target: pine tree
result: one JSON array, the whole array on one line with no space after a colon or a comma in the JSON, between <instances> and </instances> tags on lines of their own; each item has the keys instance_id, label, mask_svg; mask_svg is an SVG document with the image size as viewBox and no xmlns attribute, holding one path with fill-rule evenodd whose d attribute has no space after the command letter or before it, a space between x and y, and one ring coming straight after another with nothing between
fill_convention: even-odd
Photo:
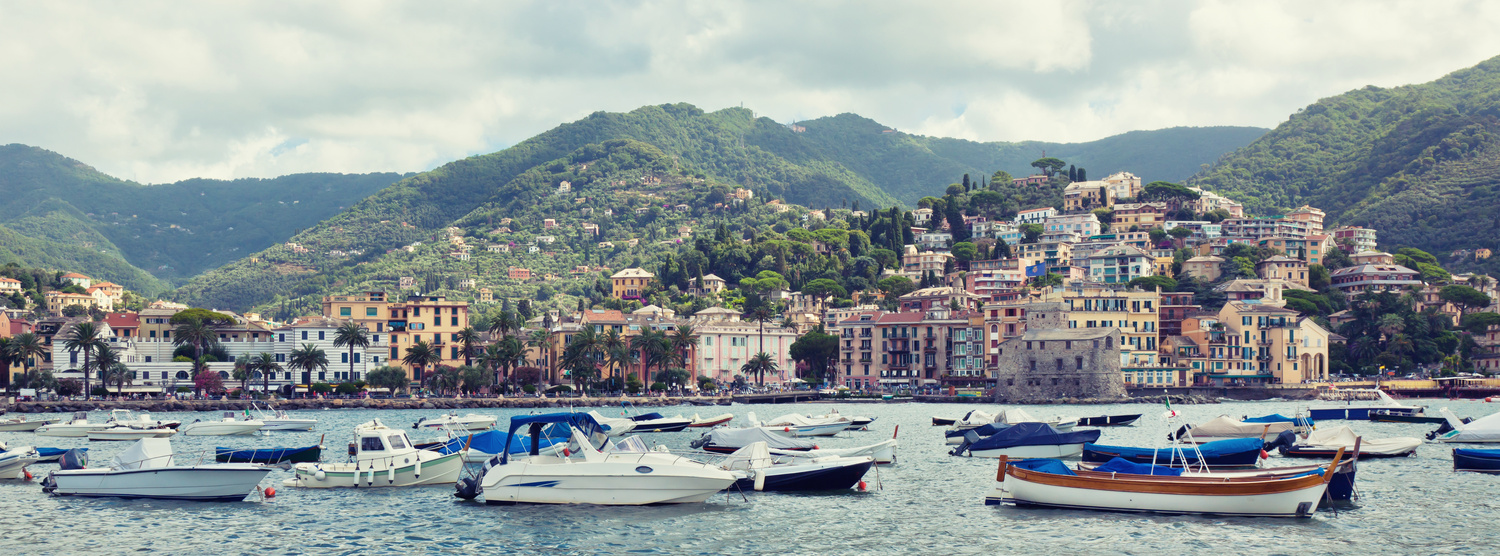
<instances>
[{"instance_id":1,"label":"pine tree","mask_svg":"<svg viewBox=\"0 0 1500 556\"><path fill-rule=\"evenodd\" d=\"M1074 182L1079 181L1077 178L1077 171L1074 166L1070 165L1068 173L1069 181Z\"/></svg>"},{"instance_id":2,"label":"pine tree","mask_svg":"<svg viewBox=\"0 0 1500 556\"><path fill-rule=\"evenodd\" d=\"M1086 170L1083 168L1077 168L1077 181L1087 181Z\"/></svg>"},{"instance_id":3,"label":"pine tree","mask_svg":"<svg viewBox=\"0 0 1500 556\"><path fill-rule=\"evenodd\" d=\"M962 185L966 193L971 190L971 183L969 174L965 173L962 179Z\"/></svg>"}]
</instances>

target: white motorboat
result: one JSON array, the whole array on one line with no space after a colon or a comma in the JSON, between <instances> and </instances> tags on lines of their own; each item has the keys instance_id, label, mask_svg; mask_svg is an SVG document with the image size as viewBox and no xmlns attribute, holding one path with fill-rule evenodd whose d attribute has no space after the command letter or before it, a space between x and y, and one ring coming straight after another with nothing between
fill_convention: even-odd
<instances>
[{"instance_id":1,"label":"white motorboat","mask_svg":"<svg viewBox=\"0 0 1500 556\"><path fill-rule=\"evenodd\" d=\"M455 412L436 417L425 417L413 424L413 429L444 429L458 431L479 431L489 429L493 427L497 419L492 416L473 414L460 416Z\"/></svg>"},{"instance_id":2,"label":"white motorboat","mask_svg":"<svg viewBox=\"0 0 1500 556\"><path fill-rule=\"evenodd\" d=\"M692 424L692 420L679 415L675 417L666 417L654 412L642 415L632 416L631 419L635 424L631 431L638 433L665 432L676 432L684 430Z\"/></svg>"},{"instance_id":3,"label":"white motorboat","mask_svg":"<svg viewBox=\"0 0 1500 556\"><path fill-rule=\"evenodd\" d=\"M252 464L210 464L187 466L175 465L170 441L162 438L147 438L140 440L115 457L107 468L64 469L51 472L43 483L43 491L56 496L113 497L215 501L240 501L257 490L259 483L272 469Z\"/></svg>"},{"instance_id":4,"label":"white motorboat","mask_svg":"<svg viewBox=\"0 0 1500 556\"><path fill-rule=\"evenodd\" d=\"M377 420L355 427L355 451L352 463L298 463L293 468L294 478L284 481L285 486L311 488L366 488L432 485L453 483L458 477L464 463L462 450L447 454L414 448L404 431L387 427Z\"/></svg>"},{"instance_id":5,"label":"white motorboat","mask_svg":"<svg viewBox=\"0 0 1500 556\"><path fill-rule=\"evenodd\" d=\"M28 478L26 467L34 463L40 462L42 458L34 447L28 446L9 448L0 444L0 450L4 450L0 455L0 479L19 479Z\"/></svg>"},{"instance_id":6,"label":"white motorboat","mask_svg":"<svg viewBox=\"0 0 1500 556\"><path fill-rule=\"evenodd\" d=\"M1439 412L1447 421L1447 427L1453 430L1437 435L1430 434L1429 437L1445 443L1495 443L1500 442L1500 412L1465 423L1447 408L1443 407Z\"/></svg>"},{"instance_id":7,"label":"white motorboat","mask_svg":"<svg viewBox=\"0 0 1500 556\"><path fill-rule=\"evenodd\" d=\"M1274 439L1283 431L1293 431L1297 427L1293 422L1247 423L1225 416L1221 416L1199 425L1185 425L1174 433L1174 438L1181 441L1201 444L1218 440L1237 438L1260 438L1264 441Z\"/></svg>"},{"instance_id":8,"label":"white motorboat","mask_svg":"<svg viewBox=\"0 0 1500 556\"><path fill-rule=\"evenodd\" d=\"M152 419L150 414L143 412L137 416L129 409L113 409L111 413L111 417L106 423L115 426L147 429L166 428L175 429L180 425L180 421L163 421Z\"/></svg>"},{"instance_id":9,"label":"white motorboat","mask_svg":"<svg viewBox=\"0 0 1500 556\"><path fill-rule=\"evenodd\" d=\"M139 428L127 426L117 426L107 429L88 431L87 436L90 441L133 441L145 438L166 438L175 435L177 431L170 428Z\"/></svg>"},{"instance_id":10,"label":"white motorboat","mask_svg":"<svg viewBox=\"0 0 1500 556\"><path fill-rule=\"evenodd\" d=\"M49 424L35 429L35 433L40 436L63 437L73 437L77 438L86 437L89 431L100 430L113 427L112 424L107 423L89 422L86 412L75 412L73 417L69 422Z\"/></svg>"},{"instance_id":11,"label":"white motorboat","mask_svg":"<svg viewBox=\"0 0 1500 556\"><path fill-rule=\"evenodd\" d=\"M531 439L541 438L541 428L548 424L567 423L572 429L572 442L577 445L578 451L561 457L541 455L535 443L527 456L511 457L508 452L484 465L481 477L460 480L457 495L468 500L483 496L485 502L493 504L526 503L626 505L701 502L735 483L736 477L728 471L686 457L657 452L602 452L596 447L608 441L607 434L588 413L563 413L512 417L508 434L513 437L520 427L529 426Z\"/></svg>"},{"instance_id":12,"label":"white motorboat","mask_svg":"<svg viewBox=\"0 0 1500 556\"><path fill-rule=\"evenodd\" d=\"M738 481L742 488L752 488L756 491L816 491L843 490L853 488L876 462L869 456L845 456L827 455L812 457L807 454L793 453L778 455L771 452L765 442L756 442L731 454L720 464L720 468L744 475Z\"/></svg>"},{"instance_id":13,"label":"white motorboat","mask_svg":"<svg viewBox=\"0 0 1500 556\"><path fill-rule=\"evenodd\" d=\"M814 458L831 456L846 457L871 457L879 464L890 464L896 461L897 440L890 439L875 444L852 448L826 449L814 449L801 452L797 451L774 449L770 450L771 454L781 456L795 456Z\"/></svg>"},{"instance_id":14,"label":"white motorboat","mask_svg":"<svg viewBox=\"0 0 1500 556\"><path fill-rule=\"evenodd\" d=\"M824 420L831 421L841 418L849 420L850 424L846 430L868 430L868 426L876 419L871 417L857 416L843 416L837 410L833 410L826 414L808 417L812 420Z\"/></svg>"},{"instance_id":15,"label":"white motorboat","mask_svg":"<svg viewBox=\"0 0 1500 556\"><path fill-rule=\"evenodd\" d=\"M812 417L796 414L787 414L760 424L773 432L778 432L786 436L800 437L823 436L832 436L854 426L854 422L849 418L835 414L816 417ZM752 413L750 420L755 423L755 417Z\"/></svg>"},{"instance_id":16,"label":"white motorboat","mask_svg":"<svg viewBox=\"0 0 1500 556\"><path fill-rule=\"evenodd\" d=\"M1078 424L1078 419L1059 417L1051 419L1044 419L1038 418L1019 408L1013 408L1002 411L996 418L995 422L1013 425L1023 423L1035 422L1048 424L1058 431L1065 432L1071 431Z\"/></svg>"},{"instance_id":17,"label":"white motorboat","mask_svg":"<svg viewBox=\"0 0 1500 556\"><path fill-rule=\"evenodd\" d=\"M315 418L296 418L291 416L283 410L274 410L274 413L260 410L259 420L263 422L265 426L260 430L277 431L312 431L317 422Z\"/></svg>"},{"instance_id":18,"label":"white motorboat","mask_svg":"<svg viewBox=\"0 0 1500 556\"><path fill-rule=\"evenodd\" d=\"M261 421L252 419L236 419L234 412L224 412L221 419L208 421L198 420L180 426L178 430L186 436L216 436L249 435L261 430L265 424Z\"/></svg>"},{"instance_id":19,"label":"white motorboat","mask_svg":"<svg viewBox=\"0 0 1500 556\"><path fill-rule=\"evenodd\" d=\"M1299 438L1293 433L1283 433L1265 449L1277 448L1283 456L1322 458L1330 457L1339 450L1346 450L1362 459L1398 457L1406 457L1414 454L1418 447L1423 443L1422 439L1413 437L1395 437L1375 439L1361 438L1349 426L1326 427L1309 432L1305 438Z\"/></svg>"},{"instance_id":20,"label":"white motorboat","mask_svg":"<svg viewBox=\"0 0 1500 556\"><path fill-rule=\"evenodd\" d=\"M631 432L637 425L632 419L614 418L606 417L593 410L587 412L609 437L620 437Z\"/></svg>"},{"instance_id":21,"label":"white motorboat","mask_svg":"<svg viewBox=\"0 0 1500 556\"><path fill-rule=\"evenodd\" d=\"M25 416L21 416L12 419L0 420L0 432L32 432L41 427L59 422L59 420L27 420Z\"/></svg>"},{"instance_id":22,"label":"white motorboat","mask_svg":"<svg viewBox=\"0 0 1500 556\"><path fill-rule=\"evenodd\" d=\"M763 427L728 428L719 427L707 430L699 439L690 442L691 447L711 452L729 454L757 441L764 441L773 449L795 451L805 451L816 449L817 445L811 440L791 437L772 432L768 429Z\"/></svg>"},{"instance_id":23,"label":"white motorboat","mask_svg":"<svg viewBox=\"0 0 1500 556\"><path fill-rule=\"evenodd\" d=\"M734 415L730 413L724 413L713 417L703 418L696 414L693 417L689 427L694 428L703 428L712 427L730 422L734 419Z\"/></svg>"}]
</instances>

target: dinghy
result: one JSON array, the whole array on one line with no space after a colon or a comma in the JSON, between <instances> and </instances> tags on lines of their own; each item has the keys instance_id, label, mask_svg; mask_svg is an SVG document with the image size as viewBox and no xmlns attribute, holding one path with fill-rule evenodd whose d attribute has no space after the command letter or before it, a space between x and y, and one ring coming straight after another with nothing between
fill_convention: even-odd
<instances>
[{"instance_id":1,"label":"dinghy","mask_svg":"<svg viewBox=\"0 0 1500 556\"><path fill-rule=\"evenodd\" d=\"M69 449L50 447L37 447L36 449L40 457L39 463L44 463L57 462ZM86 454L88 448L76 448L81 453Z\"/></svg>"},{"instance_id":2,"label":"dinghy","mask_svg":"<svg viewBox=\"0 0 1500 556\"><path fill-rule=\"evenodd\" d=\"M670 418L662 416L660 413L653 412L640 415L633 416L629 419L634 422L632 432L643 433L676 432L686 429L692 424L692 420L680 416Z\"/></svg>"},{"instance_id":3,"label":"dinghy","mask_svg":"<svg viewBox=\"0 0 1500 556\"><path fill-rule=\"evenodd\" d=\"M774 455L764 442L756 442L731 454L720 464L720 468L733 472L742 472L745 476L737 481L739 488L760 491L826 491L851 489L857 484L874 464L874 459L868 456L840 456L828 455L812 457L806 454L792 454Z\"/></svg>"},{"instance_id":4,"label":"dinghy","mask_svg":"<svg viewBox=\"0 0 1500 556\"><path fill-rule=\"evenodd\" d=\"M1005 458L1001 459L996 488L986 498L986 504L1006 504L1015 506L1177 514L1197 514L1276 517L1312 517L1343 455L1341 451L1323 472L1283 478L1231 478L1170 476L1177 469L1161 468L1166 476L1110 473L1076 473L1057 459L1043 459L1012 462Z\"/></svg>"},{"instance_id":5,"label":"dinghy","mask_svg":"<svg viewBox=\"0 0 1500 556\"><path fill-rule=\"evenodd\" d=\"M1082 453L1084 444L1097 441L1102 432L1098 430L1063 432L1046 423L1030 422L1009 426L989 436L981 438L975 431L969 431L963 443L949 454L996 458L1004 456L1014 459L1021 458L1062 458L1077 457Z\"/></svg>"},{"instance_id":6,"label":"dinghy","mask_svg":"<svg viewBox=\"0 0 1500 556\"><path fill-rule=\"evenodd\" d=\"M760 424L771 431L788 436L801 437L832 436L853 426L853 421L845 417L837 415L815 418L797 414L787 414ZM751 413L750 422L755 423L755 416Z\"/></svg>"},{"instance_id":7,"label":"dinghy","mask_svg":"<svg viewBox=\"0 0 1500 556\"><path fill-rule=\"evenodd\" d=\"M1126 415L1108 415L1096 417L1082 418L1077 421L1077 426L1094 427L1125 426L1133 425L1141 416L1141 414L1128 414Z\"/></svg>"},{"instance_id":8,"label":"dinghy","mask_svg":"<svg viewBox=\"0 0 1500 556\"><path fill-rule=\"evenodd\" d=\"M1347 426L1327 427L1309 433L1305 438L1300 438L1290 431L1284 432L1274 441L1268 444L1267 449L1278 449L1282 456L1289 457L1324 458L1329 457L1340 449L1353 450L1356 445L1361 446L1357 456L1362 459L1400 457L1412 456L1422 443L1422 439L1411 437L1398 437L1379 439L1363 439Z\"/></svg>"},{"instance_id":9,"label":"dinghy","mask_svg":"<svg viewBox=\"0 0 1500 556\"><path fill-rule=\"evenodd\" d=\"M562 504L633 505L701 502L734 483L737 478L728 471L681 456L656 452L600 452L600 448L609 438L588 413L559 413L512 417L507 437L514 438L520 428L526 427L533 444L526 456L513 456L507 452L487 462L477 478L466 478L457 485L456 496L466 499L482 498L490 504L537 503ZM561 457L540 455L540 440L544 426L560 423L570 426L572 439L579 451Z\"/></svg>"},{"instance_id":10,"label":"dinghy","mask_svg":"<svg viewBox=\"0 0 1500 556\"><path fill-rule=\"evenodd\" d=\"M707 418L700 418L696 413L688 427L695 428L703 428L712 427L732 421L734 418L734 414L727 413Z\"/></svg>"},{"instance_id":11,"label":"dinghy","mask_svg":"<svg viewBox=\"0 0 1500 556\"><path fill-rule=\"evenodd\" d=\"M780 450L805 451L817 448L815 443L809 440L779 435L759 427L734 429L726 428L715 428L704 433L700 439L692 441L691 447L717 453L731 453L755 442L766 442L770 448Z\"/></svg>"},{"instance_id":12,"label":"dinghy","mask_svg":"<svg viewBox=\"0 0 1500 556\"><path fill-rule=\"evenodd\" d=\"M175 465L170 440L159 438L147 438L140 440L114 458L107 468L61 469L50 473L43 483L43 491L55 496L110 497L213 501L241 501L256 490L261 480L270 472L269 468L248 464L213 464L190 466Z\"/></svg>"},{"instance_id":13,"label":"dinghy","mask_svg":"<svg viewBox=\"0 0 1500 556\"><path fill-rule=\"evenodd\" d=\"M1221 416L1199 425L1185 425L1175 432L1170 439L1193 443L1205 443L1219 440L1237 438L1259 438L1263 440L1275 437L1284 431L1294 431L1295 425L1290 422L1262 423L1245 423L1226 416Z\"/></svg>"},{"instance_id":14,"label":"dinghy","mask_svg":"<svg viewBox=\"0 0 1500 556\"><path fill-rule=\"evenodd\" d=\"M1493 474L1500 473L1500 450L1488 449L1469 449L1453 448L1452 453L1454 470L1487 473Z\"/></svg>"}]
</instances>

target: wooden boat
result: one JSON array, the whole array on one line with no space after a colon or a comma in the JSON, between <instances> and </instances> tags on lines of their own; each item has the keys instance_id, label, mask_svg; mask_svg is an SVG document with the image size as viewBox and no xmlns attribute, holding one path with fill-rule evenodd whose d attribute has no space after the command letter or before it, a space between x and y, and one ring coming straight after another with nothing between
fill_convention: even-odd
<instances>
[{"instance_id":1,"label":"wooden boat","mask_svg":"<svg viewBox=\"0 0 1500 556\"><path fill-rule=\"evenodd\" d=\"M1488 449L1468 449L1454 448L1452 454L1455 471L1466 471L1486 473L1500 473L1500 450Z\"/></svg>"},{"instance_id":2,"label":"wooden boat","mask_svg":"<svg viewBox=\"0 0 1500 556\"><path fill-rule=\"evenodd\" d=\"M951 418L944 418L933 416L932 419L932 426L950 426L954 425L957 419Z\"/></svg>"},{"instance_id":3,"label":"wooden boat","mask_svg":"<svg viewBox=\"0 0 1500 556\"><path fill-rule=\"evenodd\" d=\"M734 419L734 414L727 413L707 418L700 418L696 413L688 427L693 428L707 428L726 423Z\"/></svg>"},{"instance_id":4,"label":"wooden boat","mask_svg":"<svg viewBox=\"0 0 1500 556\"><path fill-rule=\"evenodd\" d=\"M1094 427L1121 426L1129 426L1134 424L1141 416L1141 414L1132 414L1128 415L1108 415L1096 417L1080 418L1077 423L1077 426Z\"/></svg>"},{"instance_id":5,"label":"wooden boat","mask_svg":"<svg viewBox=\"0 0 1500 556\"><path fill-rule=\"evenodd\" d=\"M1306 475L1310 473L1321 473L1328 464L1294 466L1239 469L1210 469L1204 470L1200 468L1180 469L1180 476L1195 477L1250 478L1256 477L1265 478L1288 478ZM1328 485L1327 495L1330 500L1339 501L1347 501L1353 499L1355 492L1356 467L1355 458L1352 457L1339 465ZM1110 473L1099 468L1107 464L1091 462L1082 462L1076 465L1078 474L1085 475L1092 473Z\"/></svg>"},{"instance_id":6,"label":"wooden boat","mask_svg":"<svg viewBox=\"0 0 1500 556\"><path fill-rule=\"evenodd\" d=\"M1021 506L1137 512L1274 517L1311 517L1327 490L1327 485L1343 457L1342 449L1323 473L1283 478L1249 478L1099 474L1082 475L1075 473L1058 460L1038 460L1014 462L1002 457L997 474L997 486L986 499L986 504L1007 504Z\"/></svg>"},{"instance_id":7,"label":"wooden boat","mask_svg":"<svg viewBox=\"0 0 1500 556\"><path fill-rule=\"evenodd\" d=\"M288 463L307 463L320 461L322 447L318 445L304 447L281 447L258 449L243 449L239 450L222 447L215 447L215 461L222 463L258 463L265 464Z\"/></svg>"}]
</instances>

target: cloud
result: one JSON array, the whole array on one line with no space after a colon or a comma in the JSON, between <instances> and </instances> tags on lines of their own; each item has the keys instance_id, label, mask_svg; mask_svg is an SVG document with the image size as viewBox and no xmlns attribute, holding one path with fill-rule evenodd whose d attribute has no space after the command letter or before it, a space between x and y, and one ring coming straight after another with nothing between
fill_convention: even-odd
<instances>
[{"instance_id":1,"label":"cloud","mask_svg":"<svg viewBox=\"0 0 1500 556\"><path fill-rule=\"evenodd\" d=\"M463 156L495 150L598 110L621 111L648 104L687 101L709 110L742 104L780 121L855 112L907 131L982 140L1081 141L1132 130L1184 125L1276 125L1299 107L1352 88L1426 82L1500 53L1500 38L1485 27L1500 18L1500 6L1482 2L1080 2L711 2L644 0L625 4L548 1L461 4L412 2L0 3L0 71L8 80L0 92L0 141L34 144L72 156L120 177L152 183L195 177L262 177L306 171L419 171Z\"/></svg>"}]
</instances>

